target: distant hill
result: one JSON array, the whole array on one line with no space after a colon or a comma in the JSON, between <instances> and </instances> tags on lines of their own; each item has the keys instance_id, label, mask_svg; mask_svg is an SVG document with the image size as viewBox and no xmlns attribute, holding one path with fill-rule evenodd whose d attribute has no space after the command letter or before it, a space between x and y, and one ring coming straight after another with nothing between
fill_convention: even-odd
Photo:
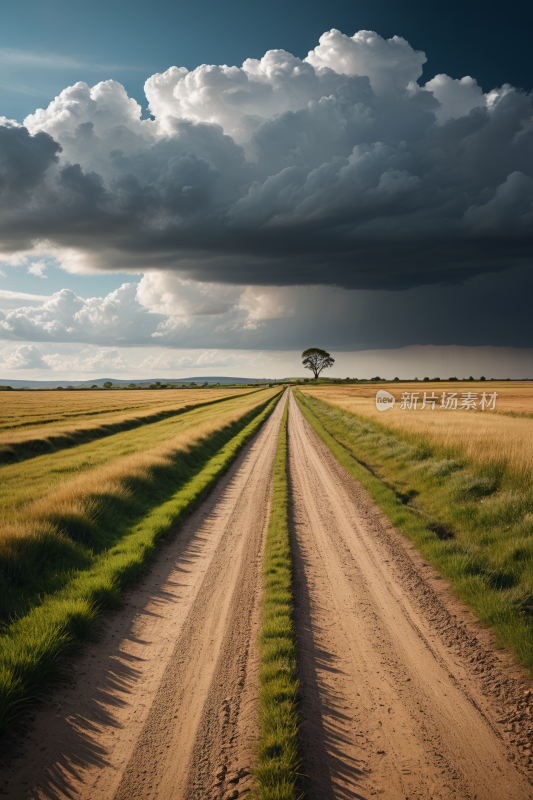
<instances>
[{"instance_id":1,"label":"distant hill","mask_svg":"<svg viewBox=\"0 0 533 800\"><path fill-rule=\"evenodd\" d=\"M276 379L266 378L261 379L218 376L202 376L198 377L176 378L153 378L140 380L135 378L120 379L108 378L92 379L81 381L68 380L50 381L19 380L0 378L0 386L8 385L14 388L26 387L33 388L51 388L71 386L77 388L96 385L100 387L105 383L109 381L115 385L127 386L131 383L141 386L147 386L158 381L164 384L188 384L194 382L198 384L206 383L213 384L219 383L223 385L232 384L265 383Z\"/></svg>"}]
</instances>

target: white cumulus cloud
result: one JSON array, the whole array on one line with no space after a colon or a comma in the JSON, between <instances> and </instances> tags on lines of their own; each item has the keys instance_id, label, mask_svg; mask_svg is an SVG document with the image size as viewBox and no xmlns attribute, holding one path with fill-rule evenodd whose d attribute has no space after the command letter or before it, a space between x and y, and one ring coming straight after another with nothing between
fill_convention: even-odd
<instances>
[{"instance_id":1,"label":"white cumulus cloud","mask_svg":"<svg viewBox=\"0 0 533 800\"><path fill-rule=\"evenodd\" d=\"M84 341L105 344L111 342L141 340L152 332L157 323L137 301L136 296L137 284L123 284L120 288L103 298L99 297L84 299L69 289L63 289L47 298L39 304L25 304L25 297L21 298L23 303L17 307L0 310L0 336L5 339L24 339L32 341Z\"/></svg>"},{"instance_id":2,"label":"white cumulus cloud","mask_svg":"<svg viewBox=\"0 0 533 800\"><path fill-rule=\"evenodd\" d=\"M128 345L148 343L155 337L161 345L178 344L185 338L189 346L193 346L196 337L215 337L223 331L237 337L248 330L256 330L270 321L290 317L294 314L294 301L288 298L286 289L275 287L252 287L205 283L180 278L173 273L153 271L142 277L139 283L127 283L105 296L84 298L69 289L64 289L49 296L7 291L0 291L0 338L17 341L70 342L93 343L101 346L123 344Z\"/></svg>"},{"instance_id":3,"label":"white cumulus cloud","mask_svg":"<svg viewBox=\"0 0 533 800\"><path fill-rule=\"evenodd\" d=\"M214 316L226 314L237 304L242 288L210 283L200 283L196 281L181 278L173 273L154 271L143 276L137 288L137 299L141 305L153 312L174 318L187 320L192 317L199 316Z\"/></svg>"},{"instance_id":4,"label":"white cumulus cloud","mask_svg":"<svg viewBox=\"0 0 533 800\"><path fill-rule=\"evenodd\" d=\"M439 101L440 105L435 111L435 115L439 123L443 123L451 119L456 119L468 115L474 108L486 108L488 104L488 99L474 79L468 76L455 80L444 74L439 74L425 84L423 89L432 93L435 98Z\"/></svg>"},{"instance_id":5,"label":"white cumulus cloud","mask_svg":"<svg viewBox=\"0 0 533 800\"><path fill-rule=\"evenodd\" d=\"M40 261L35 261L28 266L28 273L32 275L47 280L48 276L44 274L47 268L47 266L44 262Z\"/></svg>"},{"instance_id":6,"label":"white cumulus cloud","mask_svg":"<svg viewBox=\"0 0 533 800\"><path fill-rule=\"evenodd\" d=\"M35 345L22 345L13 350L6 348L0 351L0 368L7 370L36 369L48 369L50 366L44 358L39 348Z\"/></svg>"},{"instance_id":7,"label":"white cumulus cloud","mask_svg":"<svg viewBox=\"0 0 533 800\"><path fill-rule=\"evenodd\" d=\"M52 354L45 357L46 365L54 371L70 374L79 373L93 373L104 374L121 373L133 368L131 364L120 351L115 348L109 349L102 348L94 353L94 349L82 349L78 355L66 357L62 354Z\"/></svg>"},{"instance_id":8,"label":"white cumulus cloud","mask_svg":"<svg viewBox=\"0 0 533 800\"><path fill-rule=\"evenodd\" d=\"M340 74L367 76L375 93L379 95L405 89L410 82L415 81L422 75L422 68L427 59L422 51L414 51L406 40L398 36L386 40L372 31L360 30L353 37L349 37L334 29L320 36L319 45L309 54L306 60L316 68L327 67Z\"/></svg>"}]
</instances>

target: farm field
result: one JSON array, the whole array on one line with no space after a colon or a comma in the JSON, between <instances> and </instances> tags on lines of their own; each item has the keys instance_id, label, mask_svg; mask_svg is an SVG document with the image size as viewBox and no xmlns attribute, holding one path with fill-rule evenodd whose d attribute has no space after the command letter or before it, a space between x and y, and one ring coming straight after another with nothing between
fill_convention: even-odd
<instances>
[{"instance_id":1,"label":"farm field","mask_svg":"<svg viewBox=\"0 0 533 800\"><path fill-rule=\"evenodd\" d=\"M175 416L108 436L104 439L91 442L1 467L0 508L1 519L5 522L13 522L16 518L20 520L20 509L24 509L23 516L34 519L37 513L40 519L45 512L44 506L57 502L57 493L60 488L62 496L66 494L78 496L88 481L105 482L106 474L101 470L108 466L108 473L114 477L121 473L125 475L146 467L146 459L152 457L156 459L172 451L185 447L189 437L191 441L237 417L240 412L261 402L268 394L242 392L238 395L231 397L223 404L203 406L181 415ZM35 503L43 497L47 498L46 503ZM122 466L125 457L129 460Z\"/></svg>"},{"instance_id":2,"label":"farm field","mask_svg":"<svg viewBox=\"0 0 533 800\"><path fill-rule=\"evenodd\" d=\"M446 393L457 392L460 399L462 393L470 391L477 392L480 397L482 392L489 394L494 392L498 393L496 408L497 413L533 414L533 381L446 381L442 380L437 382L428 381L408 382L395 381L366 384L316 384L299 385L300 390L307 392L324 391L333 395L359 398L374 399L377 390L383 388L393 393L399 400L403 392L419 392L419 407L422 401L424 391L428 393L435 392L439 397L436 411L440 403L440 396L444 390Z\"/></svg>"},{"instance_id":3,"label":"farm field","mask_svg":"<svg viewBox=\"0 0 533 800\"><path fill-rule=\"evenodd\" d=\"M453 383L442 381L438 383L394 383L359 386L320 385L311 387L300 387L303 393L317 397L339 408L376 422L383 426L413 437L421 436L433 444L454 450L476 461L500 461L524 475L533 475L533 384L521 382L461 382ZM448 409L440 407L442 392L457 393L460 407L462 393L470 392L477 393L478 404L483 392L490 394L497 392L496 410ZM394 395L397 403L385 412L378 411L375 404L376 391L383 388ZM413 392L419 395L417 409L400 409L401 394ZM425 391L429 397L432 392L439 398L434 410L429 404L421 411Z\"/></svg>"},{"instance_id":4,"label":"farm field","mask_svg":"<svg viewBox=\"0 0 533 800\"><path fill-rule=\"evenodd\" d=\"M193 390L170 391L172 398L168 397L167 391L121 392L104 392L104 396L89 392L80 392L81 397L72 397L72 393L37 392L28 398L29 393L0 393L0 410L4 424L0 431L0 463L11 463L103 438L110 435L135 428L177 415L191 407L217 402L226 398L251 393L245 390L202 389L197 391ZM131 394L146 396L130 400ZM108 397L113 394L119 397L114 401Z\"/></svg>"},{"instance_id":5,"label":"farm field","mask_svg":"<svg viewBox=\"0 0 533 800\"><path fill-rule=\"evenodd\" d=\"M62 426L98 418L113 418L117 416L166 409L216 398L241 394L251 389L230 389L205 387L201 389L156 390L40 391L26 391L0 392L0 433L24 428L57 424Z\"/></svg>"},{"instance_id":6,"label":"farm field","mask_svg":"<svg viewBox=\"0 0 533 800\"><path fill-rule=\"evenodd\" d=\"M505 651L496 649L494 635L450 592L450 585L401 525L416 512L409 506L398 504L393 491L332 441L324 427L342 422L310 397L287 391L279 403L275 390L186 413L172 422L197 420L175 437L176 442L200 429L201 413L236 414L263 408L261 426L191 514L166 528L141 581L124 593L124 605L103 616L96 639L62 662L60 678L0 759L0 785L10 798L41 800L224 800L246 798L262 800L344 800L377 796L392 800L492 800L496 797L525 800L533 795L533 765L527 744L533 732L530 702L533 680ZM52 488L51 495L111 469L112 460ZM385 491L395 497L394 515L383 501ZM432 545L441 541L421 524ZM173 441L162 439L153 449L154 453ZM124 464L138 452L121 456Z\"/></svg>"}]
</instances>

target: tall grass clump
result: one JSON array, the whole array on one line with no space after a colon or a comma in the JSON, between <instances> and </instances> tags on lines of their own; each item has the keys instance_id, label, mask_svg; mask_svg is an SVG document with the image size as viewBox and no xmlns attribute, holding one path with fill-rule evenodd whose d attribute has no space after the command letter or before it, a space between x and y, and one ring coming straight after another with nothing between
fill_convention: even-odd
<instances>
[{"instance_id":1,"label":"tall grass clump","mask_svg":"<svg viewBox=\"0 0 533 800\"><path fill-rule=\"evenodd\" d=\"M175 469L179 459L161 465L153 472L148 471L134 485L135 491L127 487L117 497L109 496L103 503L103 516L98 519L92 533L101 537L98 549L76 540L50 522L35 522L30 537L24 532L26 551L17 551L28 560L17 568L21 580L25 570L33 569L26 583L18 586L16 595L24 607L24 615L7 623L0 639L0 734L20 715L31 702L39 698L46 683L56 673L58 657L89 636L102 609L120 607L122 589L142 574L159 538L165 534L189 512L224 473L246 443L256 432L275 407L279 394L235 419L210 436L197 440L187 452L179 451L185 463L178 474ZM44 589L27 608L23 602L31 578L38 579L41 572L45 577L40 585ZM134 508L124 525L120 513L112 515L114 502L121 512L126 512L131 504ZM55 570L61 568L63 581L54 583ZM158 483L165 478L165 491L157 493ZM16 530L10 544L16 548ZM107 529L101 530L105 513ZM115 531L113 521L120 527Z\"/></svg>"},{"instance_id":2,"label":"tall grass clump","mask_svg":"<svg viewBox=\"0 0 533 800\"><path fill-rule=\"evenodd\" d=\"M282 416L273 476L273 493L269 523L266 536L263 568L264 588L262 604L262 626L259 638L260 660L260 736L258 746L258 766L256 770L257 796L261 800L297 800L297 785L300 765L299 748L299 716L297 712L297 695L299 684L296 674L297 655L292 584L292 562L289 537L288 506L288 487L286 470L288 401Z\"/></svg>"},{"instance_id":3,"label":"tall grass clump","mask_svg":"<svg viewBox=\"0 0 533 800\"><path fill-rule=\"evenodd\" d=\"M516 473L508 462L476 460L458 450L450 451L419 434L415 437L386 429L384 425L332 406L314 396L305 396L296 391L296 399L305 417L348 472L360 482L393 523L411 540L431 563L451 582L452 590L474 611L480 622L494 630L499 644L513 651L520 663L533 671L533 489L529 478L520 468Z\"/></svg>"}]
</instances>

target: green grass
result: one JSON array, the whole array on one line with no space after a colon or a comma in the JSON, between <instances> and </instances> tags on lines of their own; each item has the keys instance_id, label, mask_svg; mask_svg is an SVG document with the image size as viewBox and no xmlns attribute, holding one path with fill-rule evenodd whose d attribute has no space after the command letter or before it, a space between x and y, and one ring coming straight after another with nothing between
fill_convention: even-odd
<instances>
[{"instance_id":1,"label":"green grass","mask_svg":"<svg viewBox=\"0 0 533 800\"><path fill-rule=\"evenodd\" d=\"M132 430L172 418L202 407L223 402L230 399L227 396L197 403L192 403L173 409L167 409L144 414L140 409L136 415L88 427L62 431L56 428L51 433L47 433L47 427L53 428L53 425L45 423L40 427L33 438L23 438L19 441L4 443L0 442L0 464L10 464L86 444L123 432ZM238 396L244 396L254 392L247 392ZM93 414L97 415L103 413L96 410ZM63 422L68 421L64 418L57 421ZM28 423L37 426L33 421Z\"/></svg>"},{"instance_id":2,"label":"green grass","mask_svg":"<svg viewBox=\"0 0 533 800\"><path fill-rule=\"evenodd\" d=\"M296 391L296 399L304 415L320 437L350 474L360 482L389 518L451 583L453 592L471 608L482 624L492 628L500 645L512 651L520 663L533 672L533 496L530 485L503 465L474 463L430 444L421 436L405 436L319 400Z\"/></svg>"},{"instance_id":3,"label":"green grass","mask_svg":"<svg viewBox=\"0 0 533 800\"><path fill-rule=\"evenodd\" d=\"M288 508L288 489L286 468L288 401L282 417L273 477L273 493L269 523L266 537L263 568L264 586L262 605L262 629L259 637L260 659L260 736L258 746L258 766L255 771L257 787L256 796L262 800L296 800L299 770L301 761L299 755L299 716L297 710L297 696L299 684L296 674L296 638L293 614L294 602L292 588L292 562L289 537Z\"/></svg>"},{"instance_id":4,"label":"green grass","mask_svg":"<svg viewBox=\"0 0 533 800\"><path fill-rule=\"evenodd\" d=\"M135 521L129 516L129 527L114 531L113 525L131 502L131 496L115 518L110 511L108 522L108 548L101 547L98 554L65 536L58 541L45 531L42 540L36 544L34 569L39 573L43 565L38 560L48 557L48 548L56 549L52 558L67 558L61 548L70 555L73 546L81 563L73 562L65 585L57 591L44 594L25 616L12 623L0 640L0 734L22 713L29 703L37 699L48 681L54 676L58 657L90 636L96 619L103 609L121 607L121 588L139 578L154 550L157 540L192 510L201 498L218 480L275 407L280 394L258 406L214 436L190 449L190 462L180 465L177 473L170 467L165 484L167 495L165 502L157 492L157 485L165 476L160 474L144 485L136 487L133 516L142 515Z\"/></svg>"}]
</instances>

